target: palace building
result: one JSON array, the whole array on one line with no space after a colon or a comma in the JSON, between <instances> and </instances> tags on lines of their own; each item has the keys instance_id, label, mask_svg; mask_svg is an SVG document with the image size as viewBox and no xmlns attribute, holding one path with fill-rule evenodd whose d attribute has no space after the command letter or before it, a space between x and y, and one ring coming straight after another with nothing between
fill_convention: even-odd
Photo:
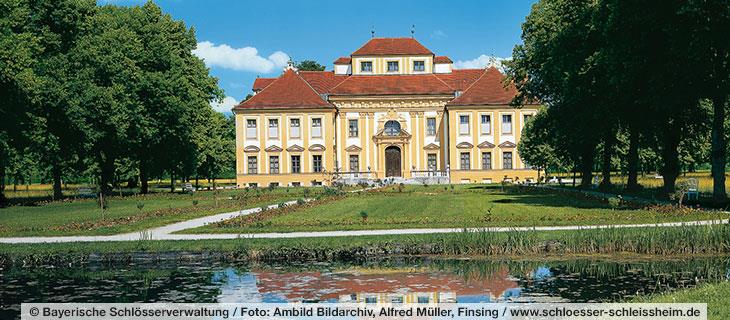
<instances>
[{"instance_id":1,"label":"palace building","mask_svg":"<svg viewBox=\"0 0 730 320\"><path fill-rule=\"evenodd\" d=\"M346 183L370 182L380 180L409 183L487 183L507 181L529 181L537 178L537 172L521 161L516 149L523 126L537 111L538 104L515 108L509 105L517 91L494 66L483 69L454 69L448 56L437 56L413 38L373 38L347 57L342 57L334 61L334 71L299 71L290 66L277 78L257 78L253 86L254 95L234 107L236 130L237 185L241 187L254 186L303 186L329 184L335 181Z\"/></svg>"}]
</instances>

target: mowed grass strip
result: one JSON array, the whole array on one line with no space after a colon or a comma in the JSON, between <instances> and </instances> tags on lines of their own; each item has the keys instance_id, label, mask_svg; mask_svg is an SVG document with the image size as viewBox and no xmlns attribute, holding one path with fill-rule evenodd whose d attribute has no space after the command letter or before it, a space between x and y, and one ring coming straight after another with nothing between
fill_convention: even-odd
<instances>
[{"instance_id":1,"label":"mowed grass strip","mask_svg":"<svg viewBox=\"0 0 730 320\"><path fill-rule=\"evenodd\" d=\"M0 209L0 237L19 236L59 236L82 235L106 235L138 231L208 215L268 205L296 199L308 195L315 195L321 193L321 188L315 188L305 191L306 188L276 188L271 190L265 189L251 190L200 191L193 194L180 194L162 193L146 195L107 198L108 210L101 210L97 199L87 199L68 201L48 202L33 206L14 206Z\"/></svg>"},{"instance_id":2,"label":"mowed grass strip","mask_svg":"<svg viewBox=\"0 0 730 320\"><path fill-rule=\"evenodd\" d=\"M634 302L651 303L707 303L708 317L709 320L721 320L730 319L730 282L726 281L721 283L705 284L695 288L682 290L675 292L645 297L640 297L634 300Z\"/></svg>"},{"instance_id":3,"label":"mowed grass strip","mask_svg":"<svg viewBox=\"0 0 730 320\"><path fill-rule=\"evenodd\" d=\"M350 195L336 201L328 201L316 206L306 205L296 209L288 208L280 215L267 214L270 218L252 223L240 218L185 231L181 233L245 233L346 230L390 229L411 228L561 226L576 225L632 224L717 219L730 217L727 213L686 209L676 210L664 207L650 210L644 209L631 209L625 206L613 209L605 201L549 192L530 192L514 187L503 188L495 185L456 185L452 186L421 186L389 187L374 191Z\"/></svg>"}]
</instances>

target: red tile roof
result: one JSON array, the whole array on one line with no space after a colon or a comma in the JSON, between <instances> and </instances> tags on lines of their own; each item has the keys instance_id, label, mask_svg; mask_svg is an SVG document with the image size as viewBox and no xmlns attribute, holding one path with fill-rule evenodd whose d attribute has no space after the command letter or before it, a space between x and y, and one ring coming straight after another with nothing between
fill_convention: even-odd
<instances>
[{"instance_id":1,"label":"red tile roof","mask_svg":"<svg viewBox=\"0 0 730 320\"><path fill-rule=\"evenodd\" d=\"M434 63L453 63L453 61L447 56L436 56L434 59Z\"/></svg>"},{"instance_id":2,"label":"red tile roof","mask_svg":"<svg viewBox=\"0 0 730 320\"><path fill-rule=\"evenodd\" d=\"M517 94L517 90L511 82L505 87L503 83L505 76L493 66L484 71L482 75L458 97L446 104L450 106L481 105L498 105L509 104Z\"/></svg>"},{"instance_id":3,"label":"red tile roof","mask_svg":"<svg viewBox=\"0 0 730 320\"><path fill-rule=\"evenodd\" d=\"M292 70L290 69L266 87L260 92L249 99L235 106L233 110L240 109L288 108L313 108L332 107L332 105L325 101L305 80Z\"/></svg>"},{"instance_id":4,"label":"red tile roof","mask_svg":"<svg viewBox=\"0 0 730 320\"><path fill-rule=\"evenodd\" d=\"M336 86L346 79L347 79L347 75L336 75L331 71L300 71L299 75L313 87L319 94L323 94L328 93Z\"/></svg>"},{"instance_id":5,"label":"red tile roof","mask_svg":"<svg viewBox=\"0 0 730 320\"><path fill-rule=\"evenodd\" d=\"M252 90L255 91L259 91L263 89L277 79L278 78L256 78L254 82Z\"/></svg>"},{"instance_id":6,"label":"red tile roof","mask_svg":"<svg viewBox=\"0 0 730 320\"><path fill-rule=\"evenodd\" d=\"M335 95L386 95L409 94L453 94L454 90L433 74L426 74L422 75L397 75L349 76L338 85L331 90L330 94Z\"/></svg>"},{"instance_id":7,"label":"red tile roof","mask_svg":"<svg viewBox=\"0 0 730 320\"><path fill-rule=\"evenodd\" d=\"M485 69L453 69L452 73L438 74L435 75L448 84L449 86L458 91L464 91L480 77L484 73Z\"/></svg>"},{"instance_id":8,"label":"red tile roof","mask_svg":"<svg viewBox=\"0 0 730 320\"><path fill-rule=\"evenodd\" d=\"M351 58L349 57L340 57L334 61L334 64L350 64L351 62Z\"/></svg>"},{"instance_id":9,"label":"red tile roof","mask_svg":"<svg viewBox=\"0 0 730 320\"><path fill-rule=\"evenodd\" d=\"M352 56L361 55L432 55L433 53L413 38L373 38L351 54Z\"/></svg>"}]
</instances>

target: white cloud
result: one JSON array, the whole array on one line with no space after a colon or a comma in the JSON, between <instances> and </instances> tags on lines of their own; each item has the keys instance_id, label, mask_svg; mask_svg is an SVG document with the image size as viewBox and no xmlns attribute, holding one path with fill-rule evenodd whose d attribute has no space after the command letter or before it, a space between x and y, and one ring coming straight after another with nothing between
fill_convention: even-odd
<instances>
[{"instance_id":1,"label":"white cloud","mask_svg":"<svg viewBox=\"0 0 730 320\"><path fill-rule=\"evenodd\" d=\"M474 59L468 60L459 60L453 63L453 67L456 69L466 69L485 68L488 66L494 66L498 69L502 71L504 67L503 64L504 61L508 61L512 59L511 57L505 58L498 57L494 56L488 56L483 54L478 57Z\"/></svg>"},{"instance_id":2,"label":"white cloud","mask_svg":"<svg viewBox=\"0 0 730 320\"><path fill-rule=\"evenodd\" d=\"M431 38L436 39L442 39L447 37L446 33L444 31L440 30L434 30L430 36Z\"/></svg>"},{"instance_id":3,"label":"white cloud","mask_svg":"<svg viewBox=\"0 0 730 320\"><path fill-rule=\"evenodd\" d=\"M215 45L214 43L207 41L197 43L197 47L192 53L205 60L207 66L213 66L240 71L245 71L261 73L270 73L286 66L290 58L285 52L277 51L267 57L267 58L260 56L257 49L253 47L234 48L226 44Z\"/></svg>"},{"instance_id":4,"label":"white cloud","mask_svg":"<svg viewBox=\"0 0 730 320\"><path fill-rule=\"evenodd\" d=\"M239 103L239 100L235 98L230 96L226 96L223 100L222 102L215 101L211 102L211 107L216 111L222 113L230 113L232 108Z\"/></svg>"}]
</instances>

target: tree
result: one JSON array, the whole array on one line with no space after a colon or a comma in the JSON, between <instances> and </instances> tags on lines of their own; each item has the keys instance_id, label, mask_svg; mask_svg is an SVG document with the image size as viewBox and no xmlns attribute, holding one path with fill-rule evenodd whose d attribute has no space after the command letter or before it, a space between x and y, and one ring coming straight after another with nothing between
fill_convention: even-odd
<instances>
[{"instance_id":1,"label":"tree","mask_svg":"<svg viewBox=\"0 0 730 320\"><path fill-rule=\"evenodd\" d=\"M551 136L551 127L545 111L541 110L526 125L523 130L521 138L518 144L517 149L521 158L526 163L537 168L538 172L537 182L540 183L540 171L544 169L546 178L548 168L558 166L560 162L552 145Z\"/></svg>"},{"instance_id":2,"label":"tree","mask_svg":"<svg viewBox=\"0 0 730 320\"><path fill-rule=\"evenodd\" d=\"M0 98L0 137L0 207L6 205L7 201L4 193L5 187L6 169L9 164L10 148L20 149L28 143L23 131L28 123L26 108L32 101L34 92L37 88L38 81L32 67L36 60L37 55L41 50L40 40L32 33L32 29L27 25L27 20L31 13L28 1L0 0Z\"/></svg>"},{"instance_id":3,"label":"tree","mask_svg":"<svg viewBox=\"0 0 730 320\"><path fill-rule=\"evenodd\" d=\"M211 116L206 128L205 133L202 137L203 139L200 143L200 160L198 166L197 173L206 177L214 182L216 177L227 168L229 168L235 165L235 127L234 123L222 114L211 110Z\"/></svg>"},{"instance_id":4,"label":"tree","mask_svg":"<svg viewBox=\"0 0 730 320\"><path fill-rule=\"evenodd\" d=\"M323 71L327 68L326 67L313 60L303 60L303 61L296 63L295 67L299 70L302 71Z\"/></svg>"}]
</instances>

